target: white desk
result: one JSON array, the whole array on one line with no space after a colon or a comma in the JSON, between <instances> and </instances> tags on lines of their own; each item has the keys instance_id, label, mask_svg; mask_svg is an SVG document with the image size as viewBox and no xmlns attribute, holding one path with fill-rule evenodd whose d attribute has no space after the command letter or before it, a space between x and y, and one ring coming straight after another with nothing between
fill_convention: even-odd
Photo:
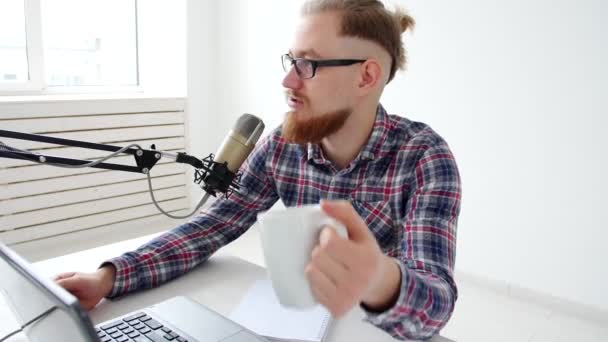
<instances>
[{"instance_id":1,"label":"white desk","mask_svg":"<svg viewBox=\"0 0 608 342\"><path fill-rule=\"evenodd\" d=\"M92 321L96 324L164 300L177 295L184 295L226 316L234 310L251 285L257 280L266 277L265 269L261 267L229 254L220 250L206 262L187 274L164 285L154 289L131 294L119 300L110 301L106 300L102 301L90 314ZM96 269L100 262L110 257L134 248L151 238L147 236L76 253L35 263L34 267L43 274L50 276L66 271L91 271ZM395 341L389 335L367 323L362 321L363 313L359 308L354 308L343 318L334 322L329 333L327 341L331 342L346 341ZM435 337L431 342L449 342L450 340L440 337Z\"/></svg>"}]
</instances>

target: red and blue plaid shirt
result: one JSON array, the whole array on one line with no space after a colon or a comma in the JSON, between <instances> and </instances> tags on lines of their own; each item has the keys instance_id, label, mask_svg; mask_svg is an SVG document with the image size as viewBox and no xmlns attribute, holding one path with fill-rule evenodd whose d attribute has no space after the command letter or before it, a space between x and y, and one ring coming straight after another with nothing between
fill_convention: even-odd
<instances>
[{"instance_id":1,"label":"red and blue plaid shirt","mask_svg":"<svg viewBox=\"0 0 608 342\"><path fill-rule=\"evenodd\" d=\"M368 321L397 338L421 339L433 336L446 324L452 313L457 296L457 289L453 277L455 257L457 220L460 210L461 184L455 160L446 142L427 125L386 113L383 107L379 104L373 130L368 142L348 167L339 170L325 158L319 144L300 145L288 144L282 137L279 127L258 143L242 169L241 191L227 199L219 199L191 221L172 230L131 252L110 260L117 270L115 283L109 297L115 297L133 291L157 286L183 274L207 259L218 249L236 239L255 223L257 213L268 209L279 199L288 207L316 203L323 199L348 199L375 236L383 252L397 260L402 273L401 290L396 305L384 312L366 312Z\"/></svg>"}]
</instances>

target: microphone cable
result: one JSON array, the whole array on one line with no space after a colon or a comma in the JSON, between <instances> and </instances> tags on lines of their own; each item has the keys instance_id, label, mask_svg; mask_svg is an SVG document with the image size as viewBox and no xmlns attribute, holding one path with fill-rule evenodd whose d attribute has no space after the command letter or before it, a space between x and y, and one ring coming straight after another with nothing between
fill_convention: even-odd
<instances>
[{"instance_id":1,"label":"microphone cable","mask_svg":"<svg viewBox=\"0 0 608 342\"><path fill-rule=\"evenodd\" d=\"M152 185L150 173L148 171L147 176L149 191L153 202L157 209L161 212L168 217L175 219L184 219L188 218L198 211L206 202L210 196L210 194L205 192L205 193L201 198L199 202L195 208L192 212L188 214L183 216L175 215L169 213L162 209L159 204L155 198Z\"/></svg>"}]
</instances>

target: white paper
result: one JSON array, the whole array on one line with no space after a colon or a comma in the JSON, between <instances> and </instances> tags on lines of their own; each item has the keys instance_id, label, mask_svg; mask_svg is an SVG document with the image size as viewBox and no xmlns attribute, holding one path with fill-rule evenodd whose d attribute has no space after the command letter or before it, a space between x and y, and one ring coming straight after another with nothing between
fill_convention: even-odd
<instances>
[{"instance_id":1,"label":"white paper","mask_svg":"<svg viewBox=\"0 0 608 342\"><path fill-rule=\"evenodd\" d=\"M275 339L323 342L331 317L327 310L319 305L309 309L297 310L281 306L276 297L269 279L264 279L256 282L248 291L238 306L230 315L230 319L234 321L259 335L265 336Z\"/></svg>"}]
</instances>

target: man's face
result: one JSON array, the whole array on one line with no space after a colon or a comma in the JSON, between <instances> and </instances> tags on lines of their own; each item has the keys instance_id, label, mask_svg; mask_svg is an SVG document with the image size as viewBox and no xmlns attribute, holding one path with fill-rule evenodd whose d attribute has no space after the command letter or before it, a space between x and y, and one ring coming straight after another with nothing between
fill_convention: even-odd
<instances>
[{"instance_id":1,"label":"man's face","mask_svg":"<svg viewBox=\"0 0 608 342\"><path fill-rule=\"evenodd\" d=\"M313 78L303 79L299 76L294 68L288 71L282 83L285 88L286 101L291 110L286 114L283 126L283 135L285 139L293 143L304 144L309 142L318 143L324 138L338 131L344 124L353 111L355 100L355 92L357 80L357 72L359 64L336 67L319 67ZM302 17L298 26L294 41L289 53L294 58L305 58L314 60L335 59L350 59L356 56L349 55L347 42L348 38L338 36L339 17L332 12Z\"/></svg>"}]
</instances>

